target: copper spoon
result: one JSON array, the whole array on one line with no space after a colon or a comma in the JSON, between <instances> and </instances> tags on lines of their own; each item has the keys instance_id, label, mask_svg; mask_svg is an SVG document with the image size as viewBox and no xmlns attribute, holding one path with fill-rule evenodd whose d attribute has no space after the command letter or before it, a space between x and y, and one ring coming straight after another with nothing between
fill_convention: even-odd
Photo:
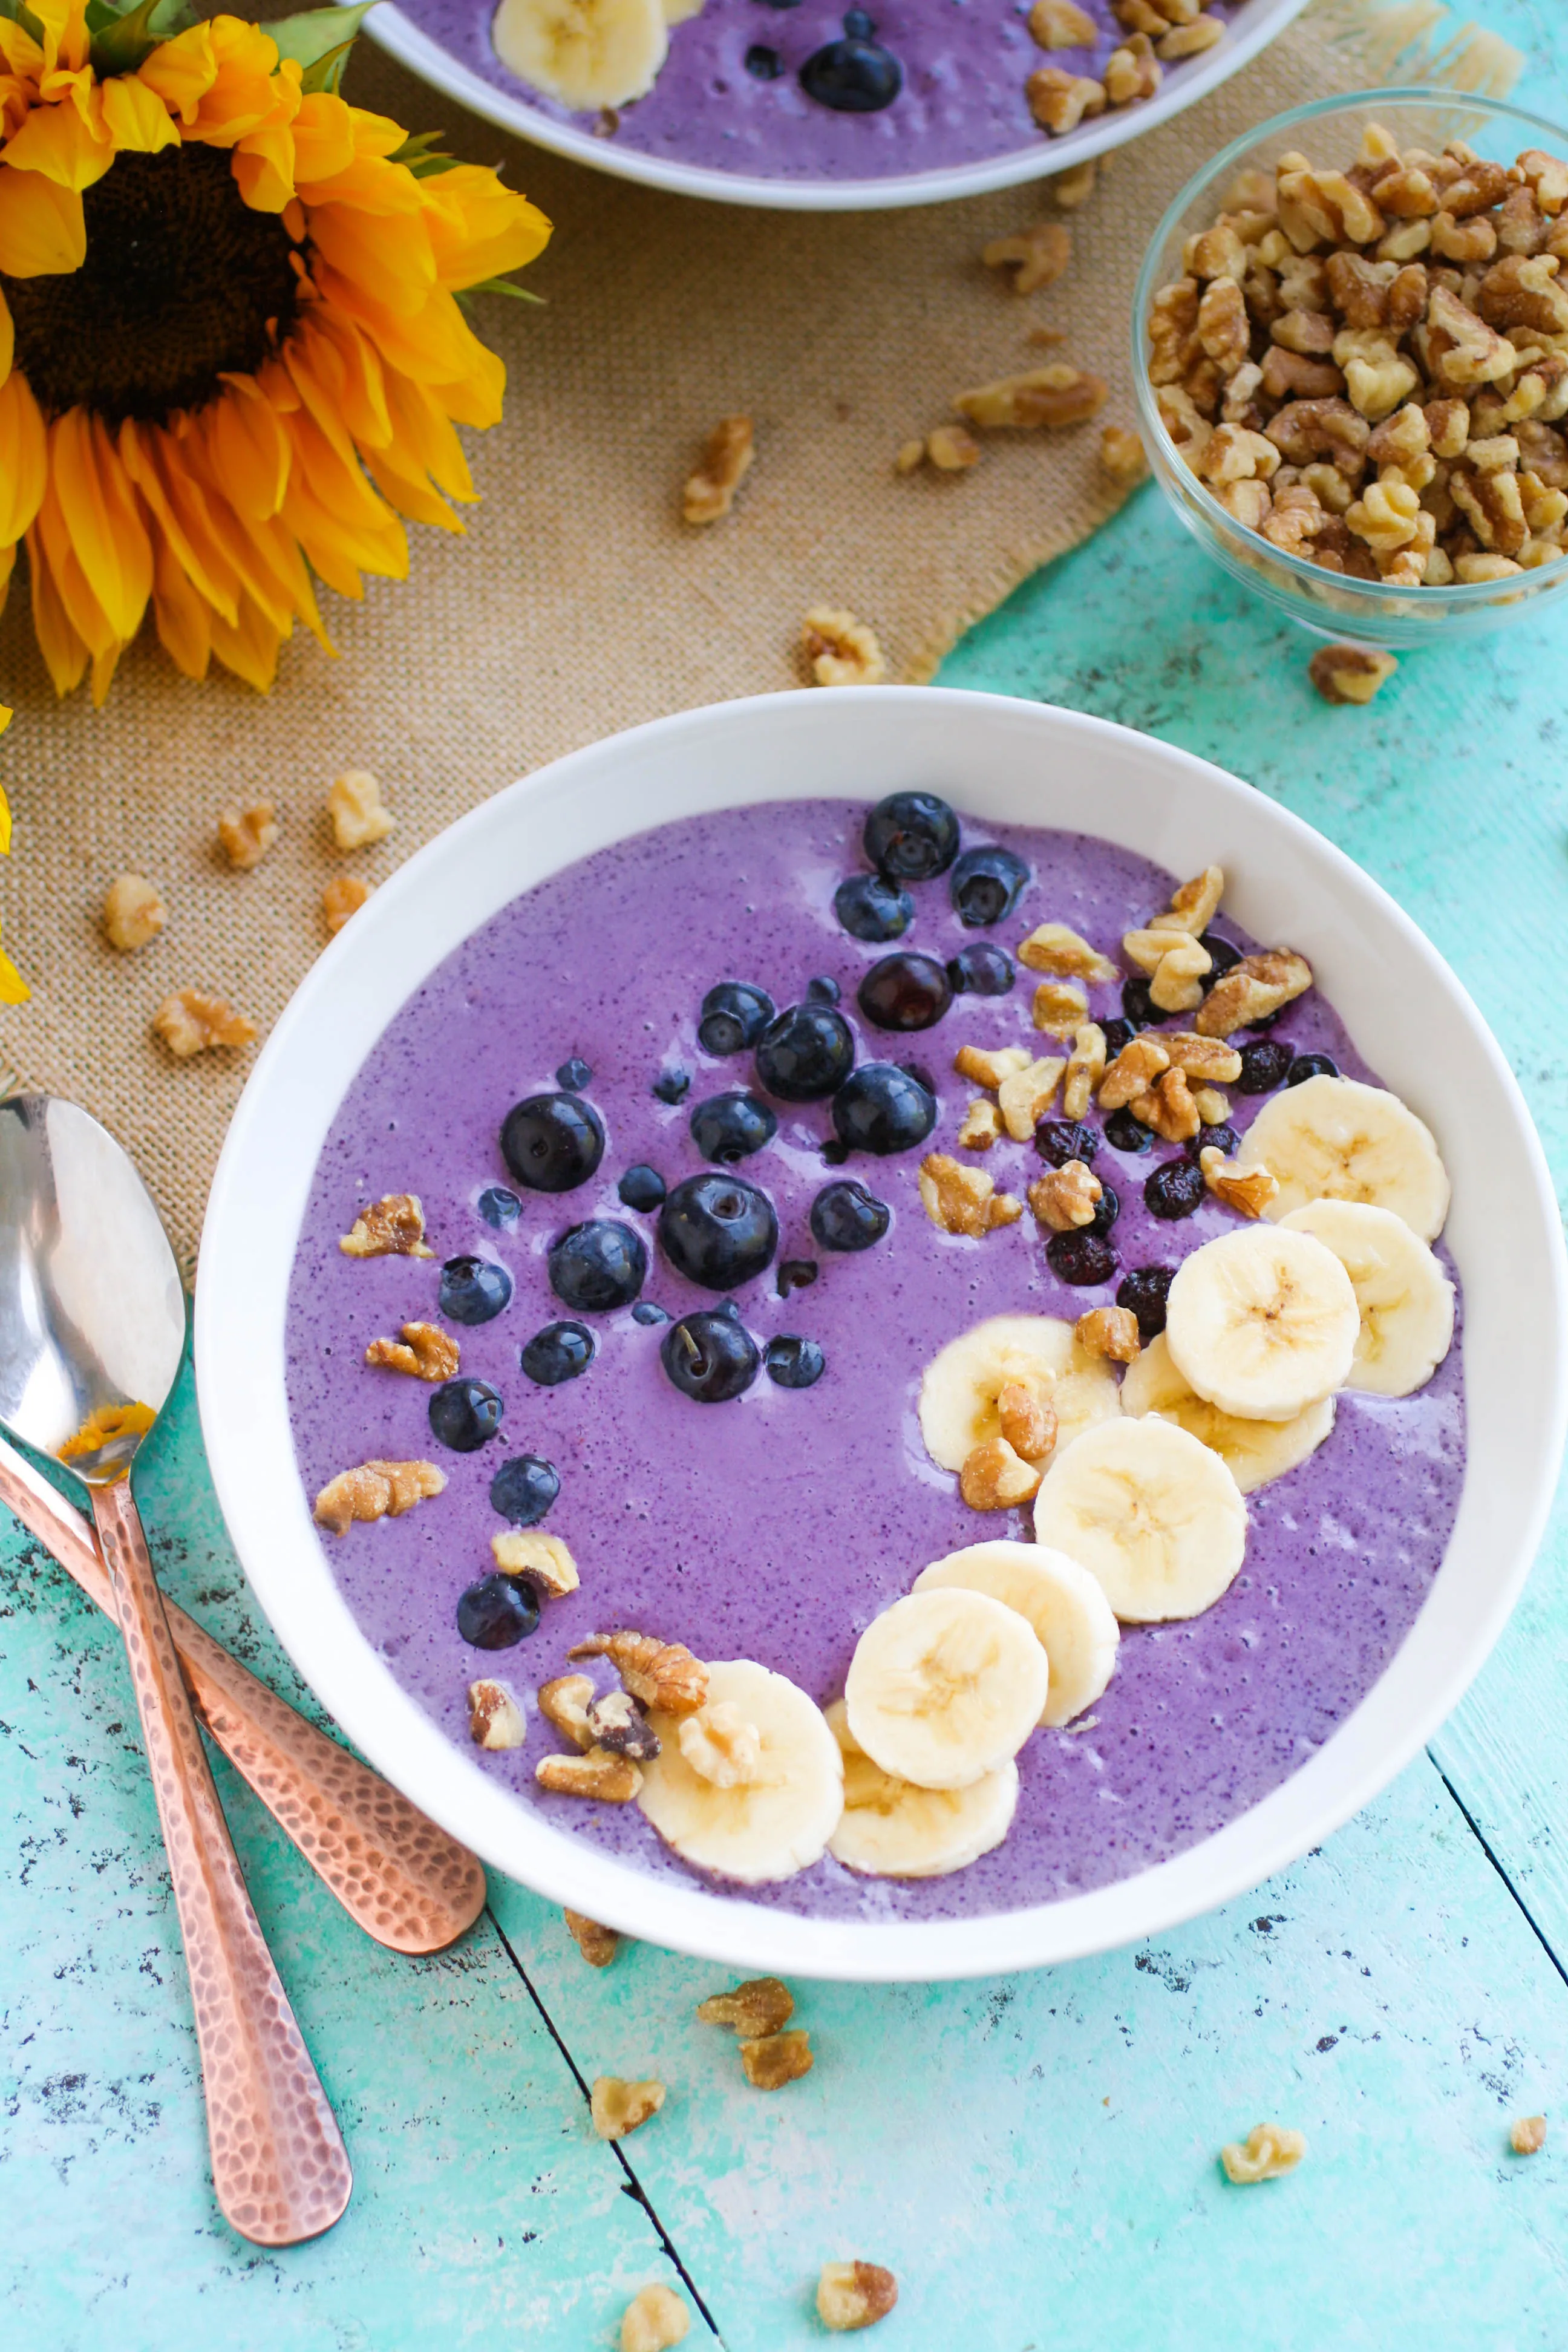
<instances>
[{"instance_id":1,"label":"copper spoon","mask_svg":"<svg viewBox=\"0 0 1568 2352\"><path fill-rule=\"evenodd\" d=\"M249 1672L172 1601L163 1603L198 1720L357 1925L388 1948L416 1956L450 1946L473 1922L487 1898L484 1871L475 1856ZM112 1622L117 1619L114 1597L91 1525L25 1456L0 1437L0 1499Z\"/></svg>"},{"instance_id":2,"label":"copper spoon","mask_svg":"<svg viewBox=\"0 0 1568 2352\"><path fill-rule=\"evenodd\" d=\"M245 1889L184 1684L131 1486L131 1464L177 1376L184 1342L184 1300L172 1252L151 1199L122 1149L79 1107L43 1096L16 1096L0 1104L0 1424L86 1482L133 1683L184 1947L205 2084L215 2193L223 2214L241 2235L266 2245L293 2244L320 2234L342 2215L353 2185L347 2152Z\"/></svg>"}]
</instances>

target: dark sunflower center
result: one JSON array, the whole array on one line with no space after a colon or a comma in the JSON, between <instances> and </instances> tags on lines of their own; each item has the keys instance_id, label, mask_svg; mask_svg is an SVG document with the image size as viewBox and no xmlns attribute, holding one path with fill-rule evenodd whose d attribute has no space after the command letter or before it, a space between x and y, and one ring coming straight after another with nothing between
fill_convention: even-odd
<instances>
[{"instance_id":1,"label":"dark sunflower center","mask_svg":"<svg viewBox=\"0 0 1568 2352\"><path fill-rule=\"evenodd\" d=\"M75 274L0 279L15 323L17 362L46 413L58 414L82 403L115 424L124 417L159 421L176 409L197 407L218 393L220 371L254 371L294 315L297 291L289 238L278 216L252 210L241 200L226 152L183 143L154 155L121 153L106 175L84 193L87 257Z\"/></svg>"}]
</instances>

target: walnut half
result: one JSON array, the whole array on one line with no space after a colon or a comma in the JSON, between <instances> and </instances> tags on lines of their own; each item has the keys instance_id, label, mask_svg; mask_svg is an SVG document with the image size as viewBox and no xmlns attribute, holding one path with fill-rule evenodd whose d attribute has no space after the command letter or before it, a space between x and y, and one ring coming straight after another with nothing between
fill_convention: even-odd
<instances>
[{"instance_id":1,"label":"walnut half","mask_svg":"<svg viewBox=\"0 0 1568 2352\"><path fill-rule=\"evenodd\" d=\"M141 876L125 873L115 879L106 893L102 915L103 930L109 944L119 952L130 953L150 943L165 927L168 913L156 887Z\"/></svg>"},{"instance_id":2,"label":"walnut half","mask_svg":"<svg viewBox=\"0 0 1568 2352\"><path fill-rule=\"evenodd\" d=\"M1228 2179L1236 2185L1247 2185L1281 2177L1297 2168L1306 2152L1307 2144L1304 2136L1297 2130L1264 2123L1253 2128L1244 2144L1229 2143L1222 2147L1220 2160Z\"/></svg>"},{"instance_id":3,"label":"walnut half","mask_svg":"<svg viewBox=\"0 0 1568 2352\"><path fill-rule=\"evenodd\" d=\"M851 2332L869 2326L889 2314L898 2302L898 2288L895 2275L884 2267L858 2261L829 2263L822 2267L816 2293L816 2311L824 2327L832 2332Z\"/></svg>"},{"instance_id":4,"label":"walnut half","mask_svg":"<svg viewBox=\"0 0 1568 2352\"><path fill-rule=\"evenodd\" d=\"M444 1472L425 1460L395 1461L374 1459L339 1474L317 1496L313 1512L316 1522L340 1537L355 1522L374 1522L386 1516L400 1517L421 1501L441 1494L447 1484Z\"/></svg>"},{"instance_id":5,"label":"walnut half","mask_svg":"<svg viewBox=\"0 0 1568 2352\"><path fill-rule=\"evenodd\" d=\"M547 1791L604 1802L623 1803L635 1800L642 1785L642 1773L635 1762L595 1747L578 1756L549 1755L539 1759L535 1769L536 1781Z\"/></svg>"},{"instance_id":6,"label":"walnut half","mask_svg":"<svg viewBox=\"0 0 1568 2352\"><path fill-rule=\"evenodd\" d=\"M1324 700L1334 705L1368 705L1398 668L1393 655L1356 646L1338 645L1320 648L1311 657L1308 667L1311 682Z\"/></svg>"},{"instance_id":7,"label":"walnut half","mask_svg":"<svg viewBox=\"0 0 1568 2352\"><path fill-rule=\"evenodd\" d=\"M489 1751L512 1750L524 1745L526 1730L523 1716L515 1697L503 1683L489 1677L479 1679L468 1687L470 1735L475 1744Z\"/></svg>"},{"instance_id":8,"label":"walnut half","mask_svg":"<svg viewBox=\"0 0 1568 2352\"><path fill-rule=\"evenodd\" d=\"M692 525L709 524L730 513L737 488L752 464L754 456L752 421L749 415L731 415L721 419L708 436L700 463L684 485L682 509L684 520Z\"/></svg>"},{"instance_id":9,"label":"walnut half","mask_svg":"<svg viewBox=\"0 0 1568 2352\"><path fill-rule=\"evenodd\" d=\"M618 1932L586 1916L567 1907L562 1912L564 1923L586 1964L597 1969L610 1965L616 1957L621 1938Z\"/></svg>"},{"instance_id":10,"label":"walnut half","mask_svg":"<svg viewBox=\"0 0 1568 2352\"><path fill-rule=\"evenodd\" d=\"M363 1361L369 1366L387 1369L437 1384L455 1377L460 1370L460 1352L458 1342L438 1326L427 1322L415 1321L403 1325L398 1341L377 1337L368 1345Z\"/></svg>"},{"instance_id":11,"label":"walnut half","mask_svg":"<svg viewBox=\"0 0 1568 2352\"><path fill-rule=\"evenodd\" d=\"M1103 406L1110 394L1105 380L1059 362L960 393L954 398L953 406L967 422L984 429L1043 427L1058 430L1091 419Z\"/></svg>"},{"instance_id":12,"label":"walnut half","mask_svg":"<svg viewBox=\"0 0 1568 2352\"><path fill-rule=\"evenodd\" d=\"M851 613L842 608L813 607L804 617L802 645L815 683L822 687L875 684L886 674L886 662L875 633Z\"/></svg>"},{"instance_id":13,"label":"walnut half","mask_svg":"<svg viewBox=\"0 0 1568 2352\"><path fill-rule=\"evenodd\" d=\"M1017 1222L1023 1207L1012 1195L996 1192L994 1179L982 1169L959 1162L947 1154L931 1153L921 1161L917 1180L921 1202L931 1223L943 1232L978 1239L999 1226Z\"/></svg>"},{"instance_id":14,"label":"walnut half","mask_svg":"<svg viewBox=\"0 0 1568 2352\"><path fill-rule=\"evenodd\" d=\"M235 1012L225 1000L185 987L167 996L154 1013L152 1026L174 1056L183 1060L214 1048L240 1046L253 1042L259 1034L255 1024Z\"/></svg>"},{"instance_id":15,"label":"walnut half","mask_svg":"<svg viewBox=\"0 0 1568 2352\"><path fill-rule=\"evenodd\" d=\"M356 1259L395 1255L424 1258L434 1255L425 1242L424 1209L418 1196L406 1193L384 1196L358 1213L349 1233L339 1239L342 1253Z\"/></svg>"},{"instance_id":16,"label":"walnut half","mask_svg":"<svg viewBox=\"0 0 1568 2352\"><path fill-rule=\"evenodd\" d=\"M684 1645L666 1643L654 1637L624 1629L606 1634L595 1633L569 1648L568 1659L604 1656L614 1665L626 1692L650 1708L677 1717L696 1713L705 1703L708 1696L708 1670Z\"/></svg>"}]
</instances>

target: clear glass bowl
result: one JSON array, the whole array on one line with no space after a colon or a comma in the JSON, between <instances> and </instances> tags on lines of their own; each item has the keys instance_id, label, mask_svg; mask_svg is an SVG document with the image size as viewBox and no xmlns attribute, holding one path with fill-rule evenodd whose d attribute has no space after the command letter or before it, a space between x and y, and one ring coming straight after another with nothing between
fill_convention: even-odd
<instances>
[{"instance_id":1,"label":"clear glass bowl","mask_svg":"<svg viewBox=\"0 0 1568 2352\"><path fill-rule=\"evenodd\" d=\"M1158 289L1180 276L1185 238L1213 223L1235 174L1247 168L1273 169L1280 153L1300 148L1321 169L1348 169L1368 125L1381 123L1400 145L1439 150L1451 139L1463 139L1483 158L1510 163L1530 146L1568 155L1568 131L1524 110L1481 98L1412 89L1394 89L1307 104L1278 116L1226 146L1177 196L1157 229L1142 268L1133 303L1131 355L1142 435L1155 476L1182 522L1232 576L1319 636L1394 648L1414 648L1486 632L1568 591L1568 558L1498 581L1392 590L1386 584L1335 574L1279 549L1237 521L1184 461L1161 420L1149 373L1151 301Z\"/></svg>"}]
</instances>

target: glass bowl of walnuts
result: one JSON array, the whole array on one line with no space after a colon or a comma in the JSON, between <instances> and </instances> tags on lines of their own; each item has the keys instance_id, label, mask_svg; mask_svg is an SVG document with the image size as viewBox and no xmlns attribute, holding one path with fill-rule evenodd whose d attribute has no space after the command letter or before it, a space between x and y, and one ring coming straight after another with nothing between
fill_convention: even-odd
<instances>
[{"instance_id":1,"label":"glass bowl of walnuts","mask_svg":"<svg viewBox=\"0 0 1568 2352\"><path fill-rule=\"evenodd\" d=\"M1156 232L1134 296L1133 359L1142 431L1154 472L1181 519L1228 572L1318 635L1403 649L1481 632L1568 589L1568 133L1521 110L1476 97L1392 89L1298 107L1232 143L1184 187Z\"/></svg>"}]
</instances>

